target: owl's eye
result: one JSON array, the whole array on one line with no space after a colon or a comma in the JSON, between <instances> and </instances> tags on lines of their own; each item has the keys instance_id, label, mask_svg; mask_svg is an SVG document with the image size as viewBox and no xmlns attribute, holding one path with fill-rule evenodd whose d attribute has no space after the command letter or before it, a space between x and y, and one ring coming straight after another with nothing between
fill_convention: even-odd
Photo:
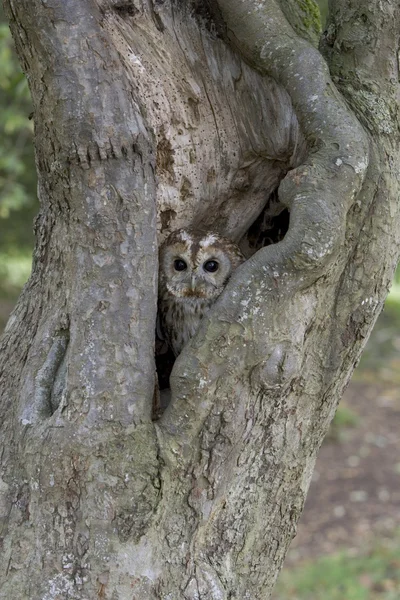
<instances>
[{"instance_id":1,"label":"owl's eye","mask_svg":"<svg viewBox=\"0 0 400 600\"><path fill-rule=\"evenodd\" d=\"M187 265L185 261L181 259L176 259L174 262L174 267L176 271L183 271L187 269Z\"/></svg>"},{"instance_id":2,"label":"owl's eye","mask_svg":"<svg viewBox=\"0 0 400 600\"><path fill-rule=\"evenodd\" d=\"M213 273L217 271L219 267L219 263L217 261L213 260L207 260L203 265L204 270L205 270L208 272Z\"/></svg>"}]
</instances>

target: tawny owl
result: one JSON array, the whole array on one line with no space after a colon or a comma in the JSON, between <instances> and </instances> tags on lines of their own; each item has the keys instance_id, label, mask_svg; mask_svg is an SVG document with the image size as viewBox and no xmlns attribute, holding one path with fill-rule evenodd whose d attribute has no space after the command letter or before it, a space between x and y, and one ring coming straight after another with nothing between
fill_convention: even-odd
<instances>
[{"instance_id":1,"label":"tawny owl","mask_svg":"<svg viewBox=\"0 0 400 600\"><path fill-rule=\"evenodd\" d=\"M222 292L234 269L245 260L237 245L229 240L211 232L206 233L193 230L180 229L172 233L164 242L160 248L159 299L159 312L162 332L176 357L186 343L196 332L203 316Z\"/></svg>"}]
</instances>

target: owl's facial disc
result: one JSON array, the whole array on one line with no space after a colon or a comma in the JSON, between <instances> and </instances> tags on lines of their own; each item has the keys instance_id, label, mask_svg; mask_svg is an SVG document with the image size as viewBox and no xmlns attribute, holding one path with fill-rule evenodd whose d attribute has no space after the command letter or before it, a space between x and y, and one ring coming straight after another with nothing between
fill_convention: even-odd
<instances>
[{"instance_id":1,"label":"owl's facial disc","mask_svg":"<svg viewBox=\"0 0 400 600\"><path fill-rule=\"evenodd\" d=\"M217 284L214 280L214 275L218 270L220 266L219 261L213 258L206 260L200 261L199 264L195 264L185 255L176 254L172 257L172 276L168 286L169 291L176 297L185 298L202 299L215 297Z\"/></svg>"},{"instance_id":2,"label":"owl's facial disc","mask_svg":"<svg viewBox=\"0 0 400 600\"><path fill-rule=\"evenodd\" d=\"M199 234L182 230L174 231L161 248L160 259L161 288L164 284L169 295L184 301L188 299L202 301L207 300L211 302L221 294L232 272L232 267L238 264L235 248L231 249L228 241L219 238L217 234Z\"/></svg>"}]
</instances>

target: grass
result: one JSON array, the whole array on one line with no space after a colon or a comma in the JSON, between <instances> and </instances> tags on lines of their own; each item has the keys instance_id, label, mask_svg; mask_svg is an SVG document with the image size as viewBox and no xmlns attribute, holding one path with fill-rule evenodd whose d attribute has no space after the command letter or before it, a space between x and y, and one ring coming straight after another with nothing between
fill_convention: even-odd
<instances>
[{"instance_id":1,"label":"grass","mask_svg":"<svg viewBox=\"0 0 400 600\"><path fill-rule=\"evenodd\" d=\"M359 416L342 401L337 410L334 418L330 426L327 436L328 439L332 441L336 441L340 442L343 438L347 430L355 427L359 424L360 420Z\"/></svg>"},{"instance_id":2,"label":"grass","mask_svg":"<svg viewBox=\"0 0 400 600\"><path fill-rule=\"evenodd\" d=\"M32 261L32 253L34 240L32 223L38 207L33 201L23 210L13 211L12 215L8 219L0 218L0 302L6 302L7 306L11 302L15 302L20 292L22 287L27 280L30 274Z\"/></svg>"},{"instance_id":3,"label":"grass","mask_svg":"<svg viewBox=\"0 0 400 600\"><path fill-rule=\"evenodd\" d=\"M400 384L400 360L399 356L400 344L400 284L395 282L386 301L384 310L380 316L364 351L359 365L354 374L354 380L373 384L378 382L385 383Z\"/></svg>"},{"instance_id":4,"label":"grass","mask_svg":"<svg viewBox=\"0 0 400 600\"><path fill-rule=\"evenodd\" d=\"M333 420L333 425L340 428L343 427L354 427L358 425L359 419L358 415L345 404L341 404L338 409Z\"/></svg>"},{"instance_id":5,"label":"grass","mask_svg":"<svg viewBox=\"0 0 400 600\"><path fill-rule=\"evenodd\" d=\"M392 303L393 303L399 307L400 303L400 282L394 282L389 293L387 300L387 302Z\"/></svg>"},{"instance_id":6,"label":"grass","mask_svg":"<svg viewBox=\"0 0 400 600\"><path fill-rule=\"evenodd\" d=\"M19 250L10 248L3 250L0 245L0 336L5 326L10 313L14 306L22 287L27 280L31 271L32 259L31 252L25 249Z\"/></svg>"},{"instance_id":7,"label":"grass","mask_svg":"<svg viewBox=\"0 0 400 600\"><path fill-rule=\"evenodd\" d=\"M32 258L28 252L23 253L15 251L13 252L0 252L0 292L2 297L10 297L14 298L19 292L23 285L27 280L31 272Z\"/></svg>"},{"instance_id":8,"label":"grass","mask_svg":"<svg viewBox=\"0 0 400 600\"><path fill-rule=\"evenodd\" d=\"M394 539L377 541L374 545L364 552L355 555L349 551L339 553L307 561L293 568L288 567L283 570L280 576L272 600L398 600L400 596L400 533L397 533Z\"/></svg>"}]
</instances>

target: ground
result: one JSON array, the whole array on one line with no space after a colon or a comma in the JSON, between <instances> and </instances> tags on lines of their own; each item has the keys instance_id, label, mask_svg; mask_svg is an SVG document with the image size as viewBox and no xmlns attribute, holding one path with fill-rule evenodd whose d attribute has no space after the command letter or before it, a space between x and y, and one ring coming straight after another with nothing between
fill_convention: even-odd
<instances>
[{"instance_id":1,"label":"ground","mask_svg":"<svg viewBox=\"0 0 400 600\"><path fill-rule=\"evenodd\" d=\"M398 302L391 303L378 321L361 363L346 391L333 425L319 453L305 508L279 580L273 600L399 600L400 594L400 310Z\"/></svg>"},{"instance_id":2,"label":"ground","mask_svg":"<svg viewBox=\"0 0 400 600\"><path fill-rule=\"evenodd\" d=\"M331 434L323 445L318 457L305 509L298 528L298 533L291 547L290 560L330 553L342 547L361 547L377 534L384 535L393 531L400 523L400 407L398 386L373 385L355 382L349 386L342 402L351 409L354 421L349 427L341 426Z\"/></svg>"}]
</instances>

